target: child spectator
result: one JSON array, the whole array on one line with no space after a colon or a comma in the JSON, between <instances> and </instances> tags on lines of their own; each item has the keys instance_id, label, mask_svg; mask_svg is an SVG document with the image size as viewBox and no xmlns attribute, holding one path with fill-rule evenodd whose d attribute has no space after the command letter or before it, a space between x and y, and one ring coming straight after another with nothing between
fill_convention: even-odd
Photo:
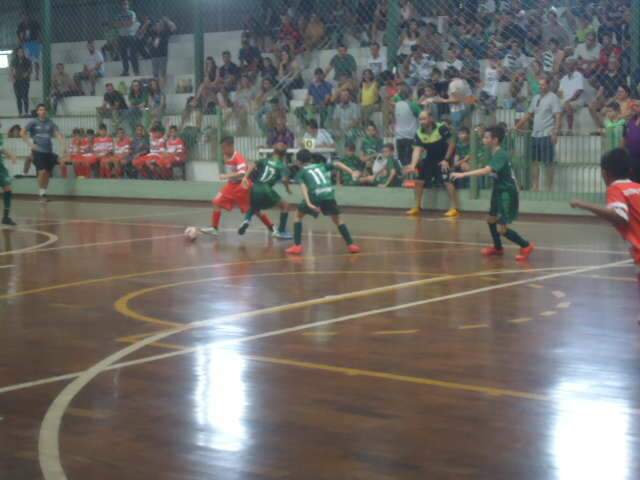
<instances>
[{"instance_id":1,"label":"child spectator","mask_svg":"<svg viewBox=\"0 0 640 480\"><path fill-rule=\"evenodd\" d=\"M112 171L113 161L113 139L109 134L105 124L100 124L98 130L98 136L95 138L94 143L93 151L96 158L96 163L99 164L101 178L107 178L110 176L107 172Z\"/></svg>"},{"instance_id":2,"label":"child spectator","mask_svg":"<svg viewBox=\"0 0 640 480\"><path fill-rule=\"evenodd\" d=\"M620 106L617 102L611 100L605 109L604 131L607 141L607 150L615 148L624 147L623 137L626 124L626 119L622 117L621 113Z\"/></svg>"},{"instance_id":3,"label":"child spectator","mask_svg":"<svg viewBox=\"0 0 640 480\"><path fill-rule=\"evenodd\" d=\"M169 127L168 135L166 141L166 153L160 157L157 163L161 170L160 171L162 178L167 179L172 178L172 171L173 167L184 163L187 158L187 153L184 142L178 135L178 130L177 126L173 125Z\"/></svg>"},{"instance_id":4,"label":"child spectator","mask_svg":"<svg viewBox=\"0 0 640 480\"><path fill-rule=\"evenodd\" d=\"M121 177L123 174L123 170L130 161L132 141L126 134L124 128L118 128L114 144L114 154L112 157L113 168L108 173L110 178L115 174L116 177Z\"/></svg>"},{"instance_id":5,"label":"child spectator","mask_svg":"<svg viewBox=\"0 0 640 480\"><path fill-rule=\"evenodd\" d=\"M372 175L360 179L361 184L377 186L377 187L384 188L400 186L402 183L402 166L395 155L394 145L390 143L383 145L382 155L374 161Z\"/></svg>"},{"instance_id":6,"label":"child spectator","mask_svg":"<svg viewBox=\"0 0 640 480\"><path fill-rule=\"evenodd\" d=\"M163 157L166 152L166 147L162 125L155 125L150 129L149 149L149 153L138 157L133 161L133 165L142 177L154 176L153 174L156 170L159 160Z\"/></svg>"},{"instance_id":7,"label":"child spectator","mask_svg":"<svg viewBox=\"0 0 640 480\"><path fill-rule=\"evenodd\" d=\"M470 133L468 127L461 127L457 133L454 148L449 150L447 158L442 164L442 170L450 202L450 208L444 215L445 217L452 218L458 217L460 209L457 187L460 186L460 181L456 182L452 181L449 177L451 172L465 172L470 170Z\"/></svg>"},{"instance_id":8,"label":"child spectator","mask_svg":"<svg viewBox=\"0 0 640 480\"><path fill-rule=\"evenodd\" d=\"M125 175L129 178L137 178L137 170L135 167L135 161L149 153L149 140L143 125L140 124L135 127L135 135L132 141L130 154L123 167Z\"/></svg>"},{"instance_id":9,"label":"child spectator","mask_svg":"<svg viewBox=\"0 0 640 480\"><path fill-rule=\"evenodd\" d=\"M345 148L346 154L344 158L341 161L353 171L358 172L359 176L363 172L365 165L362 161L356 154L356 147L354 143L348 143ZM339 173L340 185L351 186L357 185L360 183L351 175L345 171L340 171Z\"/></svg>"}]
</instances>

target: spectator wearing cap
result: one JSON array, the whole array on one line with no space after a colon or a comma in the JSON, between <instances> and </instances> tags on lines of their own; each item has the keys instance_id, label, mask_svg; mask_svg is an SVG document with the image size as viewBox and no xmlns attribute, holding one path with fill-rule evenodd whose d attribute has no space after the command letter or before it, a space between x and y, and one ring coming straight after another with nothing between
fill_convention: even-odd
<instances>
[{"instance_id":1,"label":"spectator wearing cap","mask_svg":"<svg viewBox=\"0 0 640 480\"><path fill-rule=\"evenodd\" d=\"M558 91L563 103L563 112L562 116L566 115L568 131L573 132L574 112L585 105L584 93L585 83L584 76L577 69L577 62L575 58L568 58L565 62L567 73L561 80Z\"/></svg>"},{"instance_id":2,"label":"spectator wearing cap","mask_svg":"<svg viewBox=\"0 0 640 480\"><path fill-rule=\"evenodd\" d=\"M348 53L346 46L340 45L337 50L337 54L331 59L330 63L325 70L325 76L328 76L331 71L334 71L334 80L339 80L341 76L346 75L353 78L357 71L357 64L355 58Z\"/></svg>"},{"instance_id":3,"label":"spectator wearing cap","mask_svg":"<svg viewBox=\"0 0 640 480\"><path fill-rule=\"evenodd\" d=\"M621 70L619 62L615 56L611 56L609 60L607 69L599 73L592 78L591 84L597 91L596 97L589 105L589 111L598 128L602 128L602 117L600 113L604 106L614 99L617 91L620 86L627 86L627 78Z\"/></svg>"},{"instance_id":4,"label":"spectator wearing cap","mask_svg":"<svg viewBox=\"0 0 640 480\"><path fill-rule=\"evenodd\" d=\"M586 78L589 78L595 74L599 67L601 48L597 41L595 32L587 33L585 42L578 45L575 50L574 55L578 62L578 67Z\"/></svg>"}]
</instances>

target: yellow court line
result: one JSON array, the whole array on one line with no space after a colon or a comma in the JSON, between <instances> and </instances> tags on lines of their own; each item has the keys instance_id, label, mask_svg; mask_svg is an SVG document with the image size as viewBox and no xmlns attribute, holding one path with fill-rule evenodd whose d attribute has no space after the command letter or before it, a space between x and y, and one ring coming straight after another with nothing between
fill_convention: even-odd
<instances>
[{"instance_id":1,"label":"yellow court line","mask_svg":"<svg viewBox=\"0 0 640 480\"><path fill-rule=\"evenodd\" d=\"M419 330L417 329L414 329L410 330L385 330L377 331L373 332L373 335L404 335L413 334L419 332Z\"/></svg>"},{"instance_id":2,"label":"yellow court line","mask_svg":"<svg viewBox=\"0 0 640 480\"><path fill-rule=\"evenodd\" d=\"M301 334L304 336L315 336L319 337L326 336L334 336L338 335L338 332L305 332Z\"/></svg>"},{"instance_id":3,"label":"yellow court line","mask_svg":"<svg viewBox=\"0 0 640 480\"><path fill-rule=\"evenodd\" d=\"M523 318L518 318L510 320L509 323L518 324L526 323L534 319L531 317L521 317Z\"/></svg>"},{"instance_id":4,"label":"yellow court line","mask_svg":"<svg viewBox=\"0 0 640 480\"><path fill-rule=\"evenodd\" d=\"M561 309L565 309L570 307L571 306L571 302L562 302L558 304L557 303L556 308Z\"/></svg>"},{"instance_id":5,"label":"yellow court line","mask_svg":"<svg viewBox=\"0 0 640 480\"><path fill-rule=\"evenodd\" d=\"M481 324L474 324L459 326L458 329L463 330L472 329L476 329L485 328L489 327L489 325L485 323Z\"/></svg>"},{"instance_id":6,"label":"yellow court line","mask_svg":"<svg viewBox=\"0 0 640 480\"><path fill-rule=\"evenodd\" d=\"M182 267L156 270L111 276L65 283L16 292L0 295L0 300L53 291L63 289L81 286L85 286L114 281L171 273L185 272L226 267L248 265L253 265L295 261L295 258L281 257L214 264ZM355 257L354 255L349 253L341 254L331 254L315 256L306 256L304 259L314 260L336 258L350 257L355 259L369 256L392 255L404 255L420 253L443 252L448 248L425 249L410 251L404 250L367 252L359 254Z\"/></svg>"},{"instance_id":7,"label":"yellow court line","mask_svg":"<svg viewBox=\"0 0 640 480\"><path fill-rule=\"evenodd\" d=\"M540 315L545 317L549 317L553 316L557 314L557 312L553 310L547 310L549 311L544 311L540 313Z\"/></svg>"},{"instance_id":8,"label":"yellow court line","mask_svg":"<svg viewBox=\"0 0 640 480\"><path fill-rule=\"evenodd\" d=\"M343 367L279 358L256 356L245 356L244 358L255 361L266 363L342 374L352 376L359 376L415 384L479 393L494 396L499 396L541 401L551 401L550 397L538 394L493 387L446 381L430 378L410 376L384 372Z\"/></svg>"},{"instance_id":9,"label":"yellow court line","mask_svg":"<svg viewBox=\"0 0 640 480\"><path fill-rule=\"evenodd\" d=\"M180 351L184 351L188 348L186 346L168 343L160 342L156 342L148 345L148 346L153 347L171 350ZM126 339L126 336L116 340L120 343L132 344L136 342L136 340L132 340Z\"/></svg>"}]
</instances>

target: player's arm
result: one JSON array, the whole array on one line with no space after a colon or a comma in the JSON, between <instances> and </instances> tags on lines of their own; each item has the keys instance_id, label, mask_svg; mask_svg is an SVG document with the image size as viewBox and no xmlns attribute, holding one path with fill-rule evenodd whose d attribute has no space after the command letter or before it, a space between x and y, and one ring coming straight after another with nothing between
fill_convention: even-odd
<instances>
[{"instance_id":1,"label":"player's arm","mask_svg":"<svg viewBox=\"0 0 640 480\"><path fill-rule=\"evenodd\" d=\"M305 202L310 209L316 212L320 212L320 209L311 202L307 186L303 183L301 183L301 189L303 197L305 201Z\"/></svg>"},{"instance_id":2,"label":"player's arm","mask_svg":"<svg viewBox=\"0 0 640 480\"><path fill-rule=\"evenodd\" d=\"M283 186L284 184L285 189L289 195L292 195L293 193L290 186L290 178L288 177L284 177L282 180Z\"/></svg>"},{"instance_id":3,"label":"player's arm","mask_svg":"<svg viewBox=\"0 0 640 480\"><path fill-rule=\"evenodd\" d=\"M12 152L8 150L4 149L3 148L0 152L3 155L9 158L14 165L17 161L17 156Z\"/></svg>"},{"instance_id":4,"label":"player's arm","mask_svg":"<svg viewBox=\"0 0 640 480\"><path fill-rule=\"evenodd\" d=\"M442 166L448 169L454 165L455 149L456 151L455 144L452 136L448 141L448 146L445 158L440 164Z\"/></svg>"},{"instance_id":5,"label":"player's arm","mask_svg":"<svg viewBox=\"0 0 640 480\"><path fill-rule=\"evenodd\" d=\"M26 129L22 128L21 130L21 134L20 134L23 141L28 147L31 151L36 149L35 145Z\"/></svg>"},{"instance_id":6,"label":"player's arm","mask_svg":"<svg viewBox=\"0 0 640 480\"><path fill-rule=\"evenodd\" d=\"M490 174L494 171L489 165L479 169L473 170L466 172L455 172L451 174L451 179L454 180L470 177L474 177L485 176Z\"/></svg>"},{"instance_id":7,"label":"player's arm","mask_svg":"<svg viewBox=\"0 0 640 480\"><path fill-rule=\"evenodd\" d=\"M254 164L256 163L250 164L245 174L242 175L242 180L241 182L243 187L248 188L249 186L249 180L250 176L256 168L256 164ZM220 177L222 180L222 175Z\"/></svg>"},{"instance_id":8,"label":"player's arm","mask_svg":"<svg viewBox=\"0 0 640 480\"><path fill-rule=\"evenodd\" d=\"M517 130L522 130L533 118L534 113L528 113L519 119L515 126L516 131Z\"/></svg>"},{"instance_id":9,"label":"player's arm","mask_svg":"<svg viewBox=\"0 0 640 480\"><path fill-rule=\"evenodd\" d=\"M412 152L412 158L411 162L409 166L405 168L405 173L412 173L416 172L417 167L418 163L424 152L424 148L418 146L414 146Z\"/></svg>"},{"instance_id":10,"label":"player's arm","mask_svg":"<svg viewBox=\"0 0 640 480\"><path fill-rule=\"evenodd\" d=\"M571 208L586 210L592 213L615 226L616 227L623 227L628 224L628 217L627 212L619 208L607 206L605 207L592 203L579 200L574 200L570 202Z\"/></svg>"},{"instance_id":11,"label":"player's arm","mask_svg":"<svg viewBox=\"0 0 640 480\"><path fill-rule=\"evenodd\" d=\"M57 130L55 135L58 140L60 144L60 149L61 155L65 155L67 147L66 146L66 140L64 136L61 131Z\"/></svg>"},{"instance_id":12,"label":"player's arm","mask_svg":"<svg viewBox=\"0 0 640 480\"><path fill-rule=\"evenodd\" d=\"M382 188L386 188L390 187L390 186L395 179L397 175L397 173L394 168L391 172L386 183L385 184L380 186Z\"/></svg>"},{"instance_id":13,"label":"player's arm","mask_svg":"<svg viewBox=\"0 0 640 480\"><path fill-rule=\"evenodd\" d=\"M356 179L360 176L359 172L355 171L343 163L339 161L335 161L337 162L333 162L333 165L338 169L350 175L355 179Z\"/></svg>"}]
</instances>

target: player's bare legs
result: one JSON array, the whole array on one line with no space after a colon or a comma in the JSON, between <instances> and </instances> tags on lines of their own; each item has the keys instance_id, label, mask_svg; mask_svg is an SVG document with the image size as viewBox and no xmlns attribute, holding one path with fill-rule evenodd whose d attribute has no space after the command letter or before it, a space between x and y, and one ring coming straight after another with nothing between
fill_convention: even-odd
<instances>
[{"instance_id":1,"label":"player's bare legs","mask_svg":"<svg viewBox=\"0 0 640 480\"><path fill-rule=\"evenodd\" d=\"M286 254L299 255L303 253L302 240L302 232L303 230L302 221L305 215L303 212L297 211L296 215L296 219L294 225L294 245L286 250Z\"/></svg>"},{"instance_id":2,"label":"player's bare legs","mask_svg":"<svg viewBox=\"0 0 640 480\"><path fill-rule=\"evenodd\" d=\"M12 188L8 185L3 188L3 197L4 207L3 211L2 222L1 220L2 225L11 226L16 226L16 224L10 217L10 213L12 198Z\"/></svg>"},{"instance_id":3,"label":"player's bare legs","mask_svg":"<svg viewBox=\"0 0 640 480\"><path fill-rule=\"evenodd\" d=\"M347 245L349 253L360 253L361 250L359 246L354 243L349 231L348 227L342 221L340 215L332 215L331 218L333 222L336 226L342 237Z\"/></svg>"},{"instance_id":4,"label":"player's bare legs","mask_svg":"<svg viewBox=\"0 0 640 480\"><path fill-rule=\"evenodd\" d=\"M419 216L422 210L422 204L424 193L424 181L420 180L415 180L414 193L415 206L407 212L408 215L415 216Z\"/></svg>"}]
</instances>

